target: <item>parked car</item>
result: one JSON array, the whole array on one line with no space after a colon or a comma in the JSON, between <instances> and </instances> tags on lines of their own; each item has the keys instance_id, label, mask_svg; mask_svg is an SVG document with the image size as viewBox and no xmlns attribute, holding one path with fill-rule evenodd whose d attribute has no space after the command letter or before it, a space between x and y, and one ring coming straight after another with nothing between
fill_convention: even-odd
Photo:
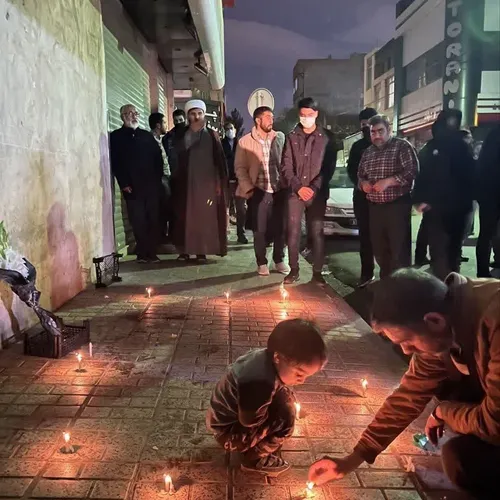
<instances>
[{"instance_id":1,"label":"parked car","mask_svg":"<svg viewBox=\"0 0 500 500\"><path fill-rule=\"evenodd\" d=\"M329 197L324 219L324 234L327 236L339 235L344 236L358 236L359 232L352 201L353 185L347 174L346 168L338 166L330 184Z\"/></svg>"}]
</instances>

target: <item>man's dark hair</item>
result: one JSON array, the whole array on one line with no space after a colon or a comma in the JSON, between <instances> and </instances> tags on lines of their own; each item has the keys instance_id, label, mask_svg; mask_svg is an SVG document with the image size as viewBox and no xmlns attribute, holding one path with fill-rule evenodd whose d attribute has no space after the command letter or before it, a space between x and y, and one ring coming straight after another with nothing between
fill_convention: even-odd
<instances>
[{"instance_id":1,"label":"man's dark hair","mask_svg":"<svg viewBox=\"0 0 500 500\"><path fill-rule=\"evenodd\" d=\"M256 108L254 112L253 113L253 117L254 123L258 117L259 118L266 112L273 112L272 108L271 108L267 106L261 106L257 108Z\"/></svg>"},{"instance_id":2,"label":"man's dark hair","mask_svg":"<svg viewBox=\"0 0 500 500\"><path fill-rule=\"evenodd\" d=\"M410 326L422 324L425 315L431 312L446 314L448 310L448 289L447 285L429 273L417 269L406 268L397 271L387 278L382 280L375 285L371 310L371 318L373 322L398 326Z\"/></svg>"},{"instance_id":3,"label":"man's dark hair","mask_svg":"<svg viewBox=\"0 0 500 500\"><path fill-rule=\"evenodd\" d=\"M360 122L363 120L370 120L370 119L378 114L377 110L373 108L367 107L360 112L358 117Z\"/></svg>"},{"instance_id":4,"label":"man's dark hair","mask_svg":"<svg viewBox=\"0 0 500 500\"><path fill-rule=\"evenodd\" d=\"M374 126L382 124L386 127L387 130L389 130L391 126L391 123L389 119L386 115L380 114L376 114L376 115L371 118L370 117L369 124L370 126Z\"/></svg>"},{"instance_id":5,"label":"man's dark hair","mask_svg":"<svg viewBox=\"0 0 500 500\"><path fill-rule=\"evenodd\" d=\"M174 110L172 115L173 117L174 118L178 116L182 116L182 117L186 118L186 114L184 110L182 109L178 109Z\"/></svg>"},{"instance_id":6,"label":"man's dark hair","mask_svg":"<svg viewBox=\"0 0 500 500\"><path fill-rule=\"evenodd\" d=\"M274 329L268 338L267 347L268 352L281 354L287 358L292 362L299 364L317 361L324 363L327 358L327 352L325 343L321 332L318 326L313 322L302 319L291 319L280 322Z\"/></svg>"},{"instance_id":7,"label":"man's dark hair","mask_svg":"<svg viewBox=\"0 0 500 500\"><path fill-rule=\"evenodd\" d=\"M158 113L152 113L149 117L149 126L151 130L155 129L157 125L161 124L164 117L165 116L161 113L157 112Z\"/></svg>"},{"instance_id":8,"label":"man's dark hair","mask_svg":"<svg viewBox=\"0 0 500 500\"><path fill-rule=\"evenodd\" d=\"M313 111L317 111L319 110L319 106L317 101L310 97L307 97L300 100L297 105L297 109L301 109L305 108L315 110Z\"/></svg>"},{"instance_id":9,"label":"man's dark hair","mask_svg":"<svg viewBox=\"0 0 500 500\"><path fill-rule=\"evenodd\" d=\"M236 128L234 123L231 121L226 121L223 126L224 130L228 130L231 126L235 128Z\"/></svg>"}]
</instances>

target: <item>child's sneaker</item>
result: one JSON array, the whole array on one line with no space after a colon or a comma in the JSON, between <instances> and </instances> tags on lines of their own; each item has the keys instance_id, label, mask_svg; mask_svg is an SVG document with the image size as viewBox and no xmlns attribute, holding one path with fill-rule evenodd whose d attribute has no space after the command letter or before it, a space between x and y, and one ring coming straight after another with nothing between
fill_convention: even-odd
<instances>
[{"instance_id":1,"label":"child's sneaker","mask_svg":"<svg viewBox=\"0 0 500 500\"><path fill-rule=\"evenodd\" d=\"M248 472L255 472L272 477L276 477L290 468L290 464L276 454L271 454L266 457L252 461L244 459L241 465L241 469Z\"/></svg>"}]
</instances>

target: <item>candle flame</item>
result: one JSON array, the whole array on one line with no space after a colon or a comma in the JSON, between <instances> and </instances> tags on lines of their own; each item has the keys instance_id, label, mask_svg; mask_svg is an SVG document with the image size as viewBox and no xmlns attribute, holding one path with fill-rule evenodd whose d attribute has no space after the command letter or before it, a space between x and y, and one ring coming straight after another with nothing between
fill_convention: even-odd
<instances>
[{"instance_id":1,"label":"candle flame","mask_svg":"<svg viewBox=\"0 0 500 500\"><path fill-rule=\"evenodd\" d=\"M366 390L368 386L368 382L367 379L362 379L361 382L361 384L364 390Z\"/></svg>"},{"instance_id":2,"label":"candle flame","mask_svg":"<svg viewBox=\"0 0 500 500\"><path fill-rule=\"evenodd\" d=\"M80 363L82 361L83 357L79 352L76 356L77 357L77 361Z\"/></svg>"},{"instance_id":3,"label":"candle flame","mask_svg":"<svg viewBox=\"0 0 500 500\"><path fill-rule=\"evenodd\" d=\"M289 295L289 292L287 290L283 289L281 292L281 295L283 299L287 299Z\"/></svg>"},{"instance_id":4,"label":"candle flame","mask_svg":"<svg viewBox=\"0 0 500 500\"><path fill-rule=\"evenodd\" d=\"M230 295L230 292L228 291L226 291L224 295L225 295L226 299L229 299Z\"/></svg>"},{"instance_id":5,"label":"candle flame","mask_svg":"<svg viewBox=\"0 0 500 500\"><path fill-rule=\"evenodd\" d=\"M172 484L172 479L170 475L164 474L164 480L166 485L168 485Z\"/></svg>"},{"instance_id":6,"label":"candle flame","mask_svg":"<svg viewBox=\"0 0 500 500\"><path fill-rule=\"evenodd\" d=\"M151 298L151 296L153 289L151 287L147 287L149 288L146 288L146 292L147 292L149 298Z\"/></svg>"},{"instance_id":7,"label":"candle flame","mask_svg":"<svg viewBox=\"0 0 500 500\"><path fill-rule=\"evenodd\" d=\"M313 491L314 483L314 482L307 482L307 489L311 491L312 489Z\"/></svg>"},{"instance_id":8,"label":"candle flame","mask_svg":"<svg viewBox=\"0 0 500 500\"><path fill-rule=\"evenodd\" d=\"M64 432L63 435L65 443L69 443L70 439L70 433L68 432Z\"/></svg>"}]
</instances>

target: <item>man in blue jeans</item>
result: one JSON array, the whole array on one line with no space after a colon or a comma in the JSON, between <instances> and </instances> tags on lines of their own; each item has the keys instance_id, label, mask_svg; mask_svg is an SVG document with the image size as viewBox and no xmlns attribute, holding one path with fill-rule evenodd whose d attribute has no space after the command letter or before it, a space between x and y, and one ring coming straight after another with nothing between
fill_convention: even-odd
<instances>
[{"instance_id":1,"label":"man in blue jeans","mask_svg":"<svg viewBox=\"0 0 500 500\"><path fill-rule=\"evenodd\" d=\"M284 282L290 284L299 281L299 252L301 233L301 221L305 211L308 237L312 242L313 264L313 278L319 282L323 282L322 271L324 260L324 240L323 227L327 201L329 194L329 183L334 173L337 153L332 136L325 130L316 124L318 113L318 103L311 98L305 98L298 102L299 118L300 122L288 136L284 148L281 169L281 175L285 184L289 191L288 200L288 242L289 262L291 269Z\"/></svg>"}]
</instances>

